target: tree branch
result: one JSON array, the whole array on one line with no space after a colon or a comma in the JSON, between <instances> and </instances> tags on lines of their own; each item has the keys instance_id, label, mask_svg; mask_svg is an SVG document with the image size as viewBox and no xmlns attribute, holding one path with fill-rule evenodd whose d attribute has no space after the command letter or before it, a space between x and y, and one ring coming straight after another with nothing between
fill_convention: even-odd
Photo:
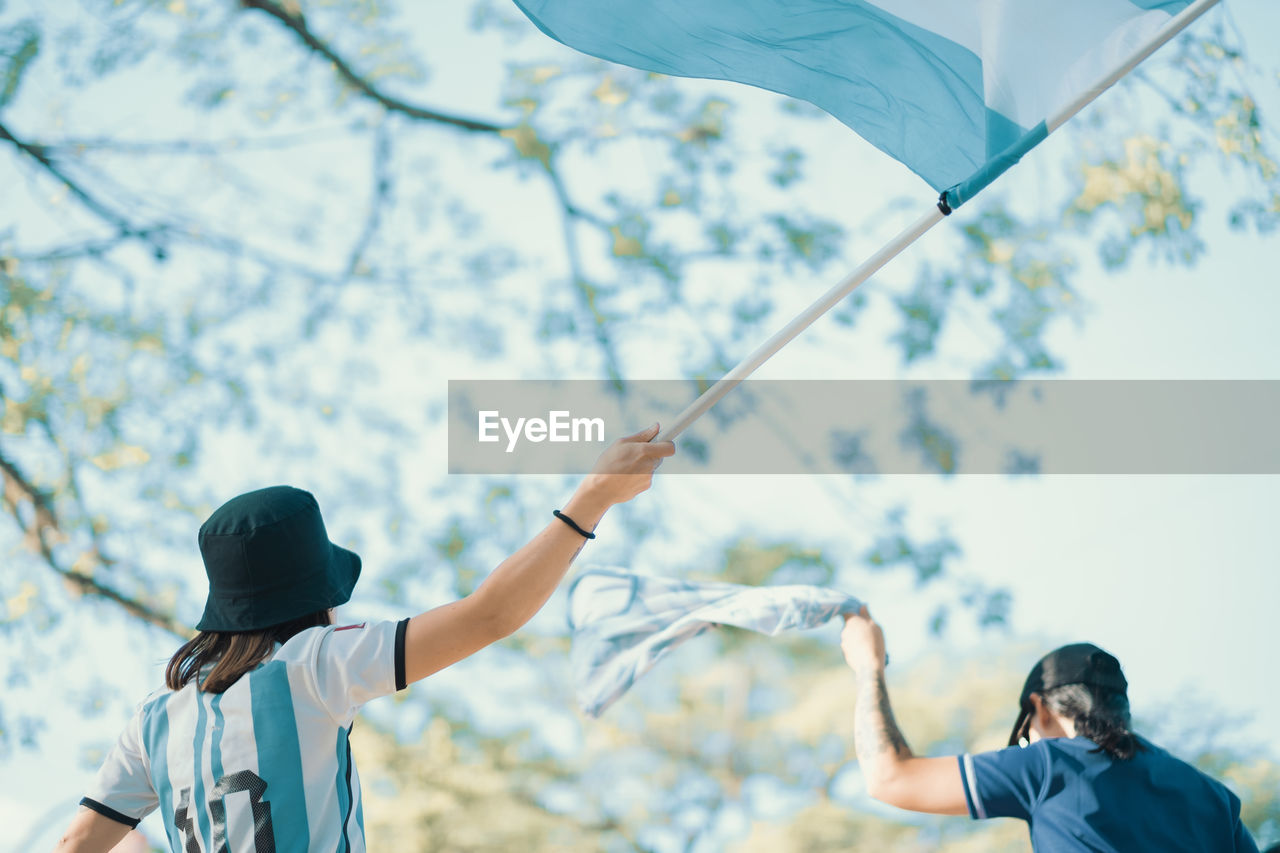
<instances>
[{"instance_id":1,"label":"tree branch","mask_svg":"<svg viewBox=\"0 0 1280 853\"><path fill-rule=\"evenodd\" d=\"M419 120L448 124L470 132L499 133L506 128L491 123L449 114L412 104L383 92L358 73L324 41L312 32L301 15L293 13L272 0L240 0L242 8L260 11L274 18L290 30L311 50L330 62L341 77L349 84L390 111L403 114Z\"/></svg>"},{"instance_id":2,"label":"tree branch","mask_svg":"<svg viewBox=\"0 0 1280 853\"><path fill-rule=\"evenodd\" d=\"M593 326L593 336L603 352L609 379L616 385L620 385L622 378L621 362L613 343L605 329L607 318L595 304L596 290L587 277L580 255L580 250L574 228L576 220L582 220L598 227L605 227L596 218L588 215L571 202L567 190L552 157L548 157L545 172L552 185L555 197L562 209L562 233L569 263L572 282L583 308L590 318Z\"/></svg>"},{"instance_id":3,"label":"tree branch","mask_svg":"<svg viewBox=\"0 0 1280 853\"><path fill-rule=\"evenodd\" d=\"M335 281L337 275L314 269L218 233L202 225L196 232L170 224L160 224L147 227L139 227L90 194L67 176L48 155L58 146L26 142L14 136L4 124L0 122L0 140L8 141L20 151L33 159L47 172L59 181L88 209L113 227L116 233L110 237L23 258L32 261L55 261L78 257L92 257L100 260L122 239L138 239L151 246L157 258L163 260L167 254L166 246L155 239L155 235L162 234L205 245L227 254L241 255L273 268L286 268L298 275L321 283Z\"/></svg>"},{"instance_id":4,"label":"tree branch","mask_svg":"<svg viewBox=\"0 0 1280 853\"><path fill-rule=\"evenodd\" d=\"M500 134L510 128L447 114L412 104L384 93L354 70L349 63L325 42L312 32L302 15L293 12L273 0L239 0L242 8L260 11L272 17L289 29L311 50L326 59L350 85L388 110L419 120L445 123L468 131ZM576 238L573 232L575 219L588 222L599 228L607 227L603 222L574 204L569 197L565 185L550 159L544 165L556 198L564 211L563 233L571 270L572 283L582 305L591 317L595 341L603 351L606 369L612 382L621 383L621 375L619 357L604 327L606 319L596 306L594 288L584 274Z\"/></svg>"},{"instance_id":5,"label":"tree branch","mask_svg":"<svg viewBox=\"0 0 1280 853\"><path fill-rule=\"evenodd\" d=\"M27 143L16 137L4 124L0 122L0 139L9 142L21 152L36 161L43 169L60 182L90 211L116 229L119 238L134 238L150 245L158 257L164 257L164 246L154 239L154 235L164 229L158 227L146 228L136 226L125 217L97 199L66 175L48 155L46 147Z\"/></svg>"},{"instance_id":6,"label":"tree branch","mask_svg":"<svg viewBox=\"0 0 1280 853\"><path fill-rule=\"evenodd\" d=\"M391 137L384 123L375 130L372 157L373 186L370 199L368 212L364 226L352 249L346 268L346 278L356 275L367 251L380 225L383 210L390 196L391 180L389 165L391 158Z\"/></svg>"},{"instance_id":7,"label":"tree branch","mask_svg":"<svg viewBox=\"0 0 1280 853\"><path fill-rule=\"evenodd\" d=\"M168 632L184 640L190 637L192 630L173 617L110 586L97 580L80 570L61 566L52 550L51 541L65 538L53 509L51 499L30 482L12 462L0 455L0 472L3 476L4 496L13 509L13 516L28 542L43 559L48 567L79 592L108 600L120 606L129 615ZM31 521L24 521L18 507L22 501L29 503L33 511ZM101 564L114 563L94 548L94 557Z\"/></svg>"},{"instance_id":8,"label":"tree branch","mask_svg":"<svg viewBox=\"0 0 1280 853\"><path fill-rule=\"evenodd\" d=\"M302 131L260 136L231 136L206 140L178 139L121 140L104 137L64 138L55 142L27 143L30 148L51 158L63 153L95 152L129 154L147 154L212 156L251 150L270 150L312 144L319 140L325 140L354 135L363 130L354 123L307 129Z\"/></svg>"}]
</instances>

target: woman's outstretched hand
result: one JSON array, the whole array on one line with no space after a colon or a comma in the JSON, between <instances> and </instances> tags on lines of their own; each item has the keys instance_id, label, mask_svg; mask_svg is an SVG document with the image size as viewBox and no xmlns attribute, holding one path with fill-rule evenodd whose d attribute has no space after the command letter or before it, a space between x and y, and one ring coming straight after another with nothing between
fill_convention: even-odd
<instances>
[{"instance_id":1,"label":"woman's outstretched hand","mask_svg":"<svg viewBox=\"0 0 1280 853\"><path fill-rule=\"evenodd\" d=\"M590 473L584 478L580 491L607 505L622 504L651 487L654 472L661 460L674 454L674 442L651 442L660 430L657 422L644 430L615 440L600 456Z\"/></svg>"}]
</instances>

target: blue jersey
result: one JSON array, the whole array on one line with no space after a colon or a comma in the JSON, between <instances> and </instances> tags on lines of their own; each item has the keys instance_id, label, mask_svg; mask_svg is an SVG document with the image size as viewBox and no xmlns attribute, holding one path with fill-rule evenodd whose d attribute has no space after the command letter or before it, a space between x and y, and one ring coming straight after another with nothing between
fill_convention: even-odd
<instances>
[{"instance_id":1,"label":"blue jersey","mask_svg":"<svg viewBox=\"0 0 1280 853\"><path fill-rule=\"evenodd\" d=\"M291 853L365 851L360 788L347 738L356 712L366 701L404 688L404 621L306 629L277 648L273 656L220 694L197 691L194 680L178 691L160 690L142 703L108 755L82 805L130 826L159 808L172 853Z\"/></svg>"},{"instance_id":2,"label":"blue jersey","mask_svg":"<svg viewBox=\"0 0 1280 853\"><path fill-rule=\"evenodd\" d=\"M1042 739L1026 747L1015 747L958 757L969 811L972 818L1015 817L1029 822L1032 847L1038 853L1255 853L1258 849L1240 819L1240 801L1227 787L1140 737L1144 749L1128 760L1117 760L1098 750L1092 741L1078 737Z\"/></svg>"}]
</instances>

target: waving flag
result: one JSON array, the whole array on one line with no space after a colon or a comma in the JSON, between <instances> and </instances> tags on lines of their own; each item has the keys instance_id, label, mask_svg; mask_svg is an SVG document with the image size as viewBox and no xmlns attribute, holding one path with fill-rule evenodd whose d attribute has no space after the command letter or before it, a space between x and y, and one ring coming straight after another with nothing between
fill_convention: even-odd
<instances>
[{"instance_id":1,"label":"waving flag","mask_svg":"<svg viewBox=\"0 0 1280 853\"><path fill-rule=\"evenodd\" d=\"M593 569L576 578L570 590L570 623L573 637L570 658L579 704L584 712L596 718L618 699L642 676L678 645L718 625L728 625L774 636L783 631L817 627L839 615L857 613L863 604L858 599L829 588L806 585L746 586L722 582L695 582L634 573L620 569Z\"/></svg>"},{"instance_id":2,"label":"waving flag","mask_svg":"<svg viewBox=\"0 0 1280 853\"><path fill-rule=\"evenodd\" d=\"M770 337L682 411L655 440L674 440L728 392L909 245L1005 171L1044 138L1220 0L514 0L543 32L579 51L622 64L670 75L738 81L809 101L835 116L883 151L905 164L941 193L937 204Z\"/></svg>"},{"instance_id":3,"label":"waving flag","mask_svg":"<svg viewBox=\"0 0 1280 853\"><path fill-rule=\"evenodd\" d=\"M625 65L676 76L730 80L764 88L813 103L916 172L942 195L943 212L964 203L1020 158L1086 101L1115 80L1105 78L1162 33L1191 0L816 0L514 0L526 15L548 35L582 52Z\"/></svg>"}]
</instances>

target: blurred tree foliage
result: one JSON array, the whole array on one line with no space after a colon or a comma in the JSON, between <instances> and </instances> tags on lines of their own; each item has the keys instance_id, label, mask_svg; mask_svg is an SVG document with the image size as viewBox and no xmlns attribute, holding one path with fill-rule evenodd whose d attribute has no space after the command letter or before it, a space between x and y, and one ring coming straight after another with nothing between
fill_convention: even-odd
<instances>
[{"instance_id":1,"label":"blurred tree foliage","mask_svg":"<svg viewBox=\"0 0 1280 853\"><path fill-rule=\"evenodd\" d=\"M391 846L392 838L415 850L722 850L715 837L735 839L722 848L740 852L808 853L844 849L999 853L1030 850L1025 825L1014 820L981 821L907 814L871 801L863 791L853 751L853 678L832 652L809 639L768 639L727 628L668 662L681 675L663 687L642 681L646 704L620 703L589 727L580 751L567 761L531 752L527 735L495 741L437 715L420 741L407 746L385 731L358 727L352 735L366 760L361 773L374 792L367 811L370 845ZM1026 664L1044 651L1021 645L1000 656L964 657L941 649L907 669L888 673L893 703L909 743L921 754L947 754L1001 748L1007 741ZM1136 730L1229 782L1245 802L1244 818L1263 840L1280 832L1280 764L1263 744L1224 743L1223 730L1210 725L1212 709L1193 703L1154 715L1136 714ZM502 815L504 820L475 835L487 815Z\"/></svg>"},{"instance_id":2,"label":"blurred tree foliage","mask_svg":"<svg viewBox=\"0 0 1280 853\"><path fill-rule=\"evenodd\" d=\"M838 274L902 200L882 203L859 229L796 202L817 182L805 134L831 121L805 105L771 101L780 133L752 139L733 87L697 85L593 62L548 43L509 4L488 0L447 11L368 0L89 0L60 4L0 1L0 446L7 569L1 578L0 754L41 742L40 672L75 657L89 618L125 625L151 651L184 635L203 601L191 545L197 521L227 495L270 479L306 484L322 495L332 534L366 553L366 603L389 613L467 592L536 526L565 483L442 476L443 380L461 375L716 377L784 318L785 290ZM873 840L902 849L990 850L1019 834L1000 828L974 842L968 827L878 821L836 784L850 774L846 690L829 651L727 635L704 645L600 724L583 727L565 707L563 631L540 624L459 674L524 709L523 724L487 720L467 698L421 690L358 728L373 832L422 850L695 850L736 832L746 849L807 850ZM1082 315L1074 280L1093 245L1106 267L1119 268L1141 255L1192 266L1204 247L1196 183L1229 177L1244 188L1228 212L1232 227L1268 232L1280 221L1275 137L1249 89L1257 79L1224 17L1200 25L1066 129L1074 149L1049 202L1022 204L994 189L955 217L947 262L917 263L893 304L893 342L906 366L928 366L954 323L981 324L986 350L969 371L975 379L1029 376L1057 369L1045 332ZM955 600L985 627L1002 624L1009 596L948 569L959 546L945 534L914 536L898 510L876 518L858 561L798 543L736 538L677 568L745 582L867 583L873 572L905 573L940 602L930 626L941 635ZM917 747L961 748L949 709L965 708L972 734L1002 725L985 685L916 672L902 696ZM1276 765L1235 761L1206 749L1203 760L1250 792L1251 825L1275 827ZM659 503L626 508L620 559L671 536ZM105 681L82 696L86 716L124 706L120 685ZM832 347L859 330L865 296L836 311ZM922 429L920 444L947 471L945 434ZM467 54L469 44L503 45L504 58ZM732 665L715 646L733 644Z\"/></svg>"}]
</instances>

